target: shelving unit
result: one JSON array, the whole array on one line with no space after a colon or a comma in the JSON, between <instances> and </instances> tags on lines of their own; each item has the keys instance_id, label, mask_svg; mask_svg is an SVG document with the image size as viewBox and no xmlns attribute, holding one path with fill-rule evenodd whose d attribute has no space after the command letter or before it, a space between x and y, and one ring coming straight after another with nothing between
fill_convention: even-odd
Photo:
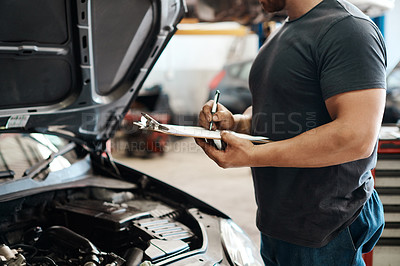
<instances>
[{"instance_id":1,"label":"shelving unit","mask_svg":"<svg viewBox=\"0 0 400 266\"><path fill-rule=\"evenodd\" d=\"M368 254L364 257L366 262L367 266L383 266L400 265L400 134L399 127L395 126L386 126L382 128L378 148L378 159L375 171L375 187L380 197L383 204L385 215L385 228L381 237L372 253Z\"/></svg>"}]
</instances>

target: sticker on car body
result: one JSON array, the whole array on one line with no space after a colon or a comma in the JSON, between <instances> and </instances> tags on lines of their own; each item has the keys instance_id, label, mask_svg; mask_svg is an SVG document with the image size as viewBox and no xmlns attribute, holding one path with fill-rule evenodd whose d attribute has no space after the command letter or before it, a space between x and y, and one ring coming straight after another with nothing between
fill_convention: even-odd
<instances>
[{"instance_id":1,"label":"sticker on car body","mask_svg":"<svg viewBox=\"0 0 400 266\"><path fill-rule=\"evenodd\" d=\"M25 127L30 117L29 115L12 115L8 120L6 125L6 129L15 128L21 128Z\"/></svg>"}]
</instances>

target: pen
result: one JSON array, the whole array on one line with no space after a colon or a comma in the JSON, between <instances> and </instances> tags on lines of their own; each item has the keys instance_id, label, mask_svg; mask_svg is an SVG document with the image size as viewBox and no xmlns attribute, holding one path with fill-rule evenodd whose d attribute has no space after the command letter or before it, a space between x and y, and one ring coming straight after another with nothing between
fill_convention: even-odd
<instances>
[{"instance_id":1,"label":"pen","mask_svg":"<svg viewBox=\"0 0 400 266\"><path fill-rule=\"evenodd\" d=\"M212 129L213 123L213 118L212 118L215 113L216 113L219 99L220 93L219 89L218 91L217 89L214 97L214 101L211 112L212 115L210 124L209 129L210 130Z\"/></svg>"}]
</instances>

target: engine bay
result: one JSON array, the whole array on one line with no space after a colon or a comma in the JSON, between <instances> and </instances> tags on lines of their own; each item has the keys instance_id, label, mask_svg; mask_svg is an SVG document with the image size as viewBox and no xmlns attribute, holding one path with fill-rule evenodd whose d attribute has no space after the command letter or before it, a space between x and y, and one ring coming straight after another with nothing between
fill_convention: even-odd
<instances>
[{"instance_id":1,"label":"engine bay","mask_svg":"<svg viewBox=\"0 0 400 266\"><path fill-rule=\"evenodd\" d=\"M1 204L0 221L0 265L83 265L87 266L106 265L139 265L143 262L147 262L151 265L167 259L200 249L204 246L204 233L201 226L196 218L201 213L196 209L186 209L180 205L170 202L166 203L161 200L134 190L117 190L95 187L58 190L34 195L7 202Z\"/></svg>"}]
</instances>

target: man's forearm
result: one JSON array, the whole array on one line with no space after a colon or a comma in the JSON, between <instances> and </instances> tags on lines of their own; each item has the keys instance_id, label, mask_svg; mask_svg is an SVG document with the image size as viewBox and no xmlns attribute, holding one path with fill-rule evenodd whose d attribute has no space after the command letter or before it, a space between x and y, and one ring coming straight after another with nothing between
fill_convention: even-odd
<instances>
[{"instance_id":1,"label":"man's forearm","mask_svg":"<svg viewBox=\"0 0 400 266\"><path fill-rule=\"evenodd\" d=\"M300 167L322 167L334 165L362 159L368 157L372 152L377 140L382 119L385 102L386 93L384 89L371 89L367 90L360 90L339 94L326 100L326 105L333 121L290 139L269 144L256 146L253 152L252 166Z\"/></svg>"},{"instance_id":2,"label":"man's forearm","mask_svg":"<svg viewBox=\"0 0 400 266\"><path fill-rule=\"evenodd\" d=\"M345 125L334 121L290 139L275 142L263 145L257 145L254 149L250 165L257 167L267 166L280 167L300 167L304 168L311 167L323 167L340 164L365 158L371 155L377 136L377 129L373 134L367 135L361 134L350 125Z\"/></svg>"}]
</instances>

